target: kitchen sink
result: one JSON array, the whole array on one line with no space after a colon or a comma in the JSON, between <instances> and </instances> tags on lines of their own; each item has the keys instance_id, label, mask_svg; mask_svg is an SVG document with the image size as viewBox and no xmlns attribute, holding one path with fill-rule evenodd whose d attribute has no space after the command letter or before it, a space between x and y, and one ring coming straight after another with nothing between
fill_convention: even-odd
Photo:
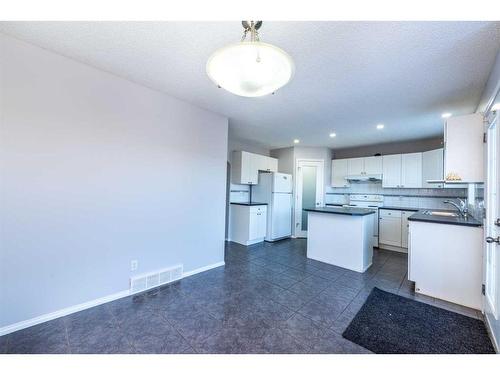
<instances>
[{"instance_id":1,"label":"kitchen sink","mask_svg":"<svg viewBox=\"0 0 500 375\"><path fill-rule=\"evenodd\" d=\"M434 211L427 210L423 212L423 214L428 215L436 216L451 217L457 217L459 216L458 213L452 212Z\"/></svg>"}]
</instances>

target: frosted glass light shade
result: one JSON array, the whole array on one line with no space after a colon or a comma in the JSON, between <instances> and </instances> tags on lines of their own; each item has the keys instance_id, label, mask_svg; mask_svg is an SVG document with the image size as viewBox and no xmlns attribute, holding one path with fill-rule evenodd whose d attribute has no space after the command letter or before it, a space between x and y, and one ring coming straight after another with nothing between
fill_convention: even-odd
<instances>
[{"instance_id":1,"label":"frosted glass light shade","mask_svg":"<svg viewBox=\"0 0 500 375\"><path fill-rule=\"evenodd\" d=\"M241 42L226 46L214 52L208 60L206 68L209 78L216 84L230 92L236 95L247 97L256 97L270 94L288 83L292 77L294 72L294 65L293 61L289 55L278 47L262 42Z\"/></svg>"}]
</instances>

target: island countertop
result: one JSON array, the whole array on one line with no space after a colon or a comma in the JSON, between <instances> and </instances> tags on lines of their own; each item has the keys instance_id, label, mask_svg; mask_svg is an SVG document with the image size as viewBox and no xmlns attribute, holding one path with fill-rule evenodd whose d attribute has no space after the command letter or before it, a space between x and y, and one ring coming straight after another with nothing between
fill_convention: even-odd
<instances>
[{"instance_id":1,"label":"island countertop","mask_svg":"<svg viewBox=\"0 0 500 375\"><path fill-rule=\"evenodd\" d=\"M376 213L371 209L360 208L354 207L316 207L312 208L304 209L304 211L321 213L334 214L348 215L355 216L363 216L372 214Z\"/></svg>"}]
</instances>

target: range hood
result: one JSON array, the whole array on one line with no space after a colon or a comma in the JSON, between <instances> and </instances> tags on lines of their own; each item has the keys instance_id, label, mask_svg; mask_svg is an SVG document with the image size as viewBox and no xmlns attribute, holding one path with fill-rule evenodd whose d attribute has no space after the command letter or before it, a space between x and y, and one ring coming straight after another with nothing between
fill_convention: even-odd
<instances>
[{"instance_id":1,"label":"range hood","mask_svg":"<svg viewBox=\"0 0 500 375\"><path fill-rule=\"evenodd\" d=\"M349 175L345 177L346 180L354 182L380 182L382 179L382 174L364 174L360 175Z\"/></svg>"}]
</instances>

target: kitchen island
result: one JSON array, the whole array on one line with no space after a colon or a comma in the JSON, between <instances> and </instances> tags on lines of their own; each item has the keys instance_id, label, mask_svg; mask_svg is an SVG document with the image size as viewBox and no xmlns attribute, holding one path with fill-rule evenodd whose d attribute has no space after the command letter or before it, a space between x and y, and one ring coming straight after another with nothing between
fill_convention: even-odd
<instances>
[{"instance_id":1,"label":"kitchen island","mask_svg":"<svg viewBox=\"0 0 500 375\"><path fill-rule=\"evenodd\" d=\"M365 272L372 264L373 249L372 245L373 231L373 219L374 211L369 209L350 207L318 207L304 210L308 213L307 257L316 260L352 270L358 272Z\"/></svg>"}]
</instances>

